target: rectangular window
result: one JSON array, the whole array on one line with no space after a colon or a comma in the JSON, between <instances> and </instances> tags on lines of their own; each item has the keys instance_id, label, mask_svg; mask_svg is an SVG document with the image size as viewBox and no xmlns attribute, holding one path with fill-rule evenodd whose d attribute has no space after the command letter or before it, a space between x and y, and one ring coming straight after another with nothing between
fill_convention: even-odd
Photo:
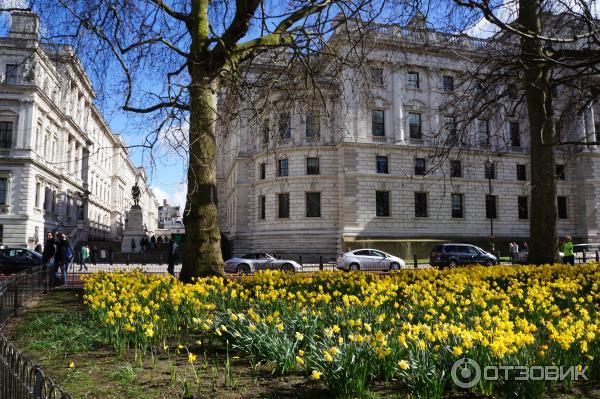
<instances>
[{"instance_id":1,"label":"rectangular window","mask_svg":"<svg viewBox=\"0 0 600 399\"><path fill-rule=\"evenodd\" d=\"M489 219L496 219L497 217L497 196L493 195L486 195L486 218Z\"/></svg>"},{"instance_id":2,"label":"rectangular window","mask_svg":"<svg viewBox=\"0 0 600 399\"><path fill-rule=\"evenodd\" d=\"M6 84L16 84L17 82L17 77L18 65L14 64L7 64L6 66L5 81Z\"/></svg>"},{"instance_id":3,"label":"rectangular window","mask_svg":"<svg viewBox=\"0 0 600 399\"><path fill-rule=\"evenodd\" d=\"M463 194L452 194L451 197L451 206L452 218L463 218L464 214L463 209Z\"/></svg>"},{"instance_id":4,"label":"rectangular window","mask_svg":"<svg viewBox=\"0 0 600 399\"><path fill-rule=\"evenodd\" d=\"M415 217L428 217L427 197L427 193L421 192L416 192L414 193L415 205Z\"/></svg>"},{"instance_id":5,"label":"rectangular window","mask_svg":"<svg viewBox=\"0 0 600 399\"><path fill-rule=\"evenodd\" d=\"M390 217L390 206L389 208L390 200L390 192L386 191L376 191L376 216L381 217Z\"/></svg>"},{"instance_id":6,"label":"rectangular window","mask_svg":"<svg viewBox=\"0 0 600 399\"><path fill-rule=\"evenodd\" d=\"M383 75L383 68L370 68L371 82L376 85L382 85L384 84Z\"/></svg>"},{"instance_id":7,"label":"rectangular window","mask_svg":"<svg viewBox=\"0 0 600 399\"><path fill-rule=\"evenodd\" d=\"M282 194L278 194L278 217L281 218L289 218L289 206L290 200L289 193L280 193Z\"/></svg>"},{"instance_id":8,"label":"rectangular window","mask_svg":"<svg viewBox=\"0 0 600 399\"><path fill-rule=\"evenodd\" d=\"M269 120L266 120L263 125L262 128L262 141L263 145L267 145L269 144L270 136Z\"/></svg>"},{"instance_id":9,"label":"rectangular window","mask_svg":"<svg viewBox=\"0 0 600 399\"><path fill-rule=\"evenodd\" d=\"M306 172L307 175L319 175L320 173L319 158L307 158L307 162L306 167L307 167Z\"/></svg>"},{"instance_id":10,"label":"rectangular window","mask_svg":"<svg viewBox=\"0 0 600 399\"><path fill-rule=\"evenodd\" d=\"M266 197L264 196L259 196L259 202L260 212L259 216L261 220L265 220L266 216Z\"/></svg>"},{"instance_id":11,"label":"rectangular window","mask_svg":"<svg viewBox=\"0 0 600 399\"><path fill-rule=\"evenodd\" d=\"M496 179L496 172L495 163L491 162L486 162L485 165L484 178L487 179Z\"/></svg>"},{"instance_id":12,"label":"rectangular window","mask_svg":"<svg viewBox=\"0 0 600 399\"><path fill-rule=\"evenodd\" d=\"M43 208L45 211L49 211L50 192L50 190L47 186L45 189L44 201L44 205Z\"/></svg>"},{"instance_id":13,"label":"rectangular window","mask_svg":"<svg viewBox=\"0 0 600 399\"><path fill-rule=\"evenodd\" d=\"M509 122L509 124L510 138L512 147L521 147L521 141L519 123L517 122Z\"/></svg>"},{"instance_id":14,"label":"rectangular window","mask_svg":"<svg viewBox=\"0 0 600 399\"><path fill-rule=\"evenodd\" d=\"M527 180L526 165L521 164L517 164L516 166L517 170L517 180L521 181L525 181Z\"/></svg>"},{"instance_id":15,"label":"rectangular window","mask_svg":"<svg viewBox=\"0 0 600 399\"><path fill-rule=\"evenodd\" d=\"M528 219L528 197L526 196L519 196L518 199L518 218L521 219Z\"/></svg>"},{"instance_id":16,"label":"rectangular window","mask_svg":"<svg viewBox=\"0 0 600 399\"><path fill-rule=\"evenodd\" d=\"M480 145L489 145L490 143L490 139L489 120L485 119L478 119L477 121L477 125L479 141Z\"/></svg>"},{"instance_id":17,"label":"rectangular window","mask_svg":"<svg viewBox=\"0 0 600 399\"><path fill-rule=\"evenodd\" d=\"M260 180L264 180L266 177L266 165L265 163L261 163L260 166Z\"/></svg>"},{"instance_id":18,"label":"rectangular window","mask_svg":"<svg viewBox=\"0 0 600 399\"><path fill-rule=\"evenodd\" d=\"M426 171L426 160L423 158L415 158L415 175L425 175Z\"/></svg>"},{"instance_id":19,"label":"rectangular window","mask_svg":"<svg viewBox=\"0 0 600 399\"><path fill-rule=\"evenodd\" d=\"M3 241L3 225L0 225L0 243L4 242Z\"/></svg>"},{"instance_id":20,"label":"rectangular window","mask_svg":"<svg viewBox=\"0 0 600 399\"><path fill-rule=\"evenodd\" d=\"M389 173L388 164L388 157L386 156L377 156L376 159L376 169L378 174L387 174Z\"/></svg>"},{"instance_id":21,"label":"rectangular window","mask_svg":"<svg viewBox=\"0 0 600 399\"><path fill-rule=\"evenodd\" d=\"M419 73L410 71L408 73L408 78L407 87L416 89L420 88Z\"/></svg>"},{"instance_id":22,"label":"rectangular window","mask_svg":"<svg viewBox=\"0 0 600 399\"><path fill-rule=\"evenodd\" d=\"M486 85L481 82L480 82L475 85L475 87L476 95L479 97L486 97L487 95L487 89Z\"/></svg>"},{"instance_id":23,"label":"rectangular window","mask_svg":"<svg viewBox=\"0 0 600 399\"><path fill-rule=\"evenodd\" d=\"M458 137L456 118L455 116L445 116L444 119L444 127L447 137L448 143L453 143L457 141Z\"/></svg>"},{"instance_id":24,"label":"rectangular window","mask_svg":"<svg viewBox=\"0 0 600 399\"><path fill-rule=\"evenodd\" d=\"M287 139L291 138L291 115L289 112L285 112L280 115L279 122L279 137L282 139Z\"/></svg>"},{"instance_id":25,"label":"rectangular window","mask_svg":"<svg viewBox=\"0 0 600 399\"><path fill-rule=\"evenodd\" d=\"M507 87L507 94L510 99L515 100L518 98L518 92L517 85L513 84L508 84Z\"/></svg>"},{"instance_id":26,"label":"rectangular window","mask_svg":"<svg viewBox=\"0 0 600 399\"><path fill-rule=\"evenodd\" d=\"M283 177L288 176L288 159L281 159L277 161L277 177Z\"/></svg>"},{"instance_id":27,"label":"rectangular window","mask_svg":"<svg viewBox=\"0 0 600 399\"><path fill-rule=\"evenodd\" d=\"M422 139L421 118L421 114L419 113L409 113L408 115L409 131L409 137L412 139Z\"/></svg>"},{"instance_id":28,"label":"rectangular window","mask_svg":"<svg viewBox=\"0 0 600 399\"><path fill-rule=\"evenodd\" d=\"M0 178L0 205L6 205L7 203L8 178Z\"/></svg>"},{"instance_id":29,"label":"rectangular window","mask_svg":"<svg viewBox=\"0 0 600 399\"><path fill-rule=\"evenodd\" d=\"M450 92L454 90L454 78L451 76L446 75L444 76L443 77L443 90L446 92Z\"/></svg>"},{"instance_id":30,"label":"rectangular window","mask_svg":"<svg viewBox=\"0 0 600 399\"><path fill-rule=\"evenodd\" d=\"M458 178L462 177L462 168L461 161L459 160L451 160L450 163L450 176L454 178Z\"/></svg>"},{"instance_id":31,"label":"rectangular window","mask_svg":"<svg viewBox=\"0 0 600 399\"><path fill-rule=\"evenodd\" d=\"M306 192L306 217L321 217L321 199L320 192Z\"/></svg>"},{"instance_id":32,"label":"rectangular window","mask_svg":"<svg viewBox=\"0 0 600 399\"><path fill-rule=\"evenodd\" d=\"M320 125L319 121L320 119L318 114L314 112L310 112L306 114L305 129L305 134L306 138L314 138L319 137L320 133Z\"/></svg>"},{"instance_id":33,"label":"rectangular window","mask_svg":"<svg viewBox=\"0 0 600 399\"><path fill-rule=\"evenodd\" d=\"M66 215L69 219L71 215L72 200L72 197L68 195L67 194L66 209Z\"/></svg>"},{"instance_id":34,"label":"rectangular window","mask_svg":"<svg viewBox=\"0 0 600 399\"><path fill-rule=\"evenodd\" d=\"M36 183L35 196L35 207L39 208L40 206L41 187L41 183L37 182L39 183Z\"/></svg>"},{"instance_id":35,"label":"rectangular window","mask_svg":"<svg viewBox=\"0 0 600 399\"><path fill-rule=\"evenodd\" d=\"M557 164L556 167L556 179L559 180L566 180L565 165L563 164Z\"/></svg>"},{"instance_id":36,"label":"rectangular window","mask_svg":"<svg viewBox=\"0 0 600 399\"><path fill-rule=\"evenodd\" d=\"M385 127L384 122L385 118L385 114L383 110L372 110L372 136L385 137Z\"/></svg>"},{"instance_id":37,"label":"rectangular window","mask_svg":"<svg viewBox=\"0 0 600 399\"><path fill-rule=\"evenodd\" d=\"M0 148L12 148L13 125L13 122L4 121L0 121Z\"/></svg>"},{"instance_id":38,"label":"rectangular window","mask_svg":"<svg viewBox=\"0 0 600 399\"><path fill-rule=\"evenodd\" d=\"M558 214L558 218L561 219L568 219L568 204L567 197L565 196L558 196L557 198Z\"/></svg>"}]
</instances>

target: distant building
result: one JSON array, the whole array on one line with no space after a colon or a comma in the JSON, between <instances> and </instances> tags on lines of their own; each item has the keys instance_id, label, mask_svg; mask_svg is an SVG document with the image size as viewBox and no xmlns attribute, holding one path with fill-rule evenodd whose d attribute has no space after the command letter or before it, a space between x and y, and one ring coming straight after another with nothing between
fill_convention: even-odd
<instances>
[{"instance_id":1,"label":"distant building","mask_svg":"<svg viewBox=\"0 0 600 399\"><path fill-rule=\"evenodd\" d=\"M168 204L167 199L163 199L163 205L158 207L158 229L183 228L183 221L180 210L180 206L172 206Z\"/></svg>"},{"instance_id":2,"label":"distant building","mask_svg":"<svg viewBox=\"0 0 600 399\"><path fill-rule=\"evenodd\" d=\"M137 181L142 190L141 207L146 212L143 219L150 234L157 228L157 201L147 185L145 170L134 166L128 156L128 151L120 136L113 134L94 104L95 92L89 79L79 61L68 46L41 43L39 35L39 18L31 12L13 11L11 29L8 37L0 38L0 190L0 242L10 246L33 247L36 241L42 242L47 232L61 230L74 241L92 239L120 239L132 201L131 188Z\"/></svg>"},{"instance_id":3,"label":"distant building","mask_svg":"<svg viewBox=\"0 0 600 399\"><path fill-rule=\"evenodd\" d=\"M506 98L509 105L495 115L485 114L464 129L469 133L469 142L460 142L443 157L434 158L455 136L462 109L444 109L444 103L458 88L459 79L476 66L472 61L482 56L486 40L434 31L421 26L381 25L367 31L364 66L311 79L319 85L319 90L305 89L320 99L313 104L299 103L300 93L289 103L290 93L274 89L268 93L269 101L259 98L251 104L266 104L255 112L240 112L228 131L217 134L218 163L217 172L221 231L231 243L235 254L253 251L274 251L279 254L332 256L351 247L373 247L393 250L411 258L417 247L422 255L428 254L434 241L475 242L488 247L492 228L497 243L503 241L502 251L508 252L508 241L529 239L531 200L528 117L523 104L513 110L513 98ZM600 238L600 180L600 145L587 145L568 150L557 149L557 198L547 198L557 202L558 234L596 243ZM600 108L596 102L590 106L569 126L564 126L564 134L583 143L600 137ZM330 38L330 49L344 48L353 26L349 23L340 25ZM255 61L248 69L258 77L280 67L267 56ZM281 70L290 70L288 63L282 61Z\"/></svg>"}]
</instances>

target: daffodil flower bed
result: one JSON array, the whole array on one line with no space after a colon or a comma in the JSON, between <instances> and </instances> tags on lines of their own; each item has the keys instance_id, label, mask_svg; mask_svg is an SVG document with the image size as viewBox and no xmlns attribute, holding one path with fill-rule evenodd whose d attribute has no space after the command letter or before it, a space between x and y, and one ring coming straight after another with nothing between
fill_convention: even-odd
<instances>
[{"instance_id":1,"label":"daffodil flower bed","mask_svg":"<svg viewBox=\"0 0 600 399\"><path fill-rule=\"evenodd\" d=\"M103 327L103 332L118 352L131 347L143 352L162 347L168 338L175 336L197 340L197 335L227 341L234 351L271 364L278 373L304 373L307 379L323 381L333 393L344 395L362 393L371 382L393 380L417 397L440 397L458 388L453 384L450 371L455 361L466 357L474 360L483 368L488 365L537 365L586 367L587 378L599 379L600 266L592 264L583 266L467 267L448 271L412 270L385 275L333 272L291 274L271 271L234 279L215 277L197 280L194 284L184 284L168 276L146 275L139 271L92 274L85 279L85 300L91 314ZM484 395L497 394L524 397L538 397L557 385L568 388L571 381L518 381L511 377L494 380L481 379L471 390ZM190 362L195 361L195 354L189 353Z\"/></svg>"}]
</instances>

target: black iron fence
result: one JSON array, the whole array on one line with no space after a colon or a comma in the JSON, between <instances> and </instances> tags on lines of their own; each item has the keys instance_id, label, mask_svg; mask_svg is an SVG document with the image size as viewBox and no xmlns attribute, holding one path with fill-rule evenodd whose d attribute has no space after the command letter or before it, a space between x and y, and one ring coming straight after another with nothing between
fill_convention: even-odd
<instances>
[{"instance_id":1,"label":"black iron fence","mask_svg":"<svg viewBox=\"0 0 600 399\"><path fill-rule=\"evenodd\" d=\"M28 359L8 340L4 334L0 333L0 399L72 399L69 395L63 392L61 388L55 385L51 378L47 377L41 368ZM9 317L17 315L19 309L26 301L43 292L47 289L48 283L47 272L41 267L36 267L10 277L0 282L0 326L4 324Z\"/></svg>"}]
</instances>

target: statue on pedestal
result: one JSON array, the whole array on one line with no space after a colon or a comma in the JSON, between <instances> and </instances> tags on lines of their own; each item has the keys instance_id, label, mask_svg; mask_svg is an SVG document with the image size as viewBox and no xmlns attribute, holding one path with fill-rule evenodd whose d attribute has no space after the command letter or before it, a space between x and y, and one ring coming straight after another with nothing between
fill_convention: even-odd
<instances>
[{"instance_id":1,"label":"statue on pedestal","mask_svg":"<svg viewBox=\"0 0 600 399\"><path fill-rule=\"evenodd\" d=\"M135 206L139 206L139 200L141 196L141 191L136 181L135 185L133 186L131 191L134 203Z\"/></svg>"}]
</instances>

